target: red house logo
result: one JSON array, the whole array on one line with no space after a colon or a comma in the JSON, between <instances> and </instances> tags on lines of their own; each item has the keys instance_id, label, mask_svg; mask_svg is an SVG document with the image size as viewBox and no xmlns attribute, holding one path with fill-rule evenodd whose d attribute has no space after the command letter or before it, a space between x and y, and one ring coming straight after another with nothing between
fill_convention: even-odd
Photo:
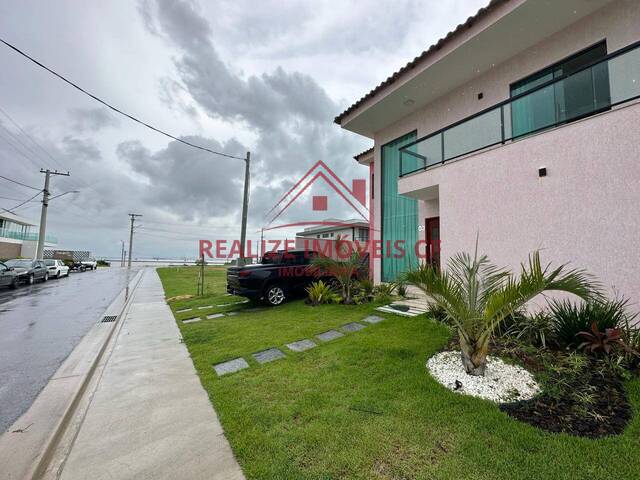
<instances>
[{"instance_id":1,"label":"red house logo","mask_svg":"<svg viewBox=\"0 0 640 480\"><path fill-rule=\"evenodd\" d=\"M351 208L355 215L369 222L369 211L366 206L366 179L353 179L349 188L321 159L310 168L294 186L289 189L265 215L268 219L265 230L306 225L344 225L340 223L323 221L312 221L298 222L281 225L271 226L291 205L299 201L300 196L318 181L323 180L337 195L336 199L341 199ZM311 199L310 209L317 212L328 211L330 198L325 195L313 195Z\"/></svg>"}]
</instances>

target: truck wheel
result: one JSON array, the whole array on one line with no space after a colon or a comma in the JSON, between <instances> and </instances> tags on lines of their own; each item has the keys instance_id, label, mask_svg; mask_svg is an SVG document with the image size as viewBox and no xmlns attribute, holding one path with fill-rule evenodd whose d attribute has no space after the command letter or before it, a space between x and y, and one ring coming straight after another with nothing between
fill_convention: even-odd
<instances>
[{"instance_id":1,"label":"truck wheel","mask_svg":"<svg viewBox=\"0 0 640 480\"><path fill-rule=\"evenodd\" d=\"M56 279L60 279L61 275L61 271L59 269L56 274Z\"/></svg>"},{"instance_id":2,"label":"truck wheel","mask_svg":"<svg viewBox=\"0 0 640 480\"><path fill-rule=\"evenodd\" d=\"M272 306L276 306L281 304L285 301L286 297L285 293L282 287L276 284L268 287L265 293L265 300L268 305Z\"/></svg>"},{"instance_id":3,"label":"truck wheel","mask_svg":"<svg viewBox=\"0 0 640 480\"><path fill-rule=\"evenodd\" d=\"M27 282L29 285L33 285L35 283L35 279L33 274L30 274L28 278L28 282Z\"/></svg>"},{"instance_id":4,"label":"truck wheel","mask_svg":"<svg viewBox=\"0 0 640 480\"><path fill-rule=\"evenodd\" d=\"M43 277L43 282L47 282L49 278L49 276L48 272L45 272L44 279Z\"/></svg>"}]
</instances>

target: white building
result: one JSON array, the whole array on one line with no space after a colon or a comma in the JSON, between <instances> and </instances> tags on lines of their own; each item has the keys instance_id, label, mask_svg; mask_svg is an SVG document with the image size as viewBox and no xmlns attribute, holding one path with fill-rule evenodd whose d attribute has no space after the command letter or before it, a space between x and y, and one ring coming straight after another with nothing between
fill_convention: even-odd
<instances>
[{"instance_id":1,"label":"white building","mask_svg":"<svg viewBox=\"0 0 640 480\"><path fill-rule=\"evenodd\" d=\"M36 255L38 236L37 225L23 218L8 212L2 212L0 215L0 259L23 258L32 258ZM55 237L47 235L45 239L45 247L48 248L55 246L58 240Z\"/></svg>"}]
</instances>

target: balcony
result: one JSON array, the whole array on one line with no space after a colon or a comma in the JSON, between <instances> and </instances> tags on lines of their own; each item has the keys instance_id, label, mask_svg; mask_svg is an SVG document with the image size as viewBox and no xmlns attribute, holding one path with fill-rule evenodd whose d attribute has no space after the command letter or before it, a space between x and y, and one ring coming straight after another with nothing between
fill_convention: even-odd
<instances>
[{"instance_id":1,"label":"balcony","mask_svg":"<svg viewBox=\"0 0 640 480\"><path fill-rule=\"evenodd\" d=\"M481 150L509 142L536 133L609 110L621 104L640 98L640 42L615 52L571 74L556 78L442 129L419 139L400 149L400 177L424 170Z\"/></svg>"},{"instance_id":2,"label":"balcony","mask_svg":"<svg viewBox=\"0 0 640 480\"><path fill-rule=\"evenodd\" d=\"M39 233L30 233L11 230L5 229L0 229L0 239L7 238L16 240L29 241L38 241ZM45 243L56 244L59 242L55 236L46 235L45 238Z\"/></svg>"}]
</instances>

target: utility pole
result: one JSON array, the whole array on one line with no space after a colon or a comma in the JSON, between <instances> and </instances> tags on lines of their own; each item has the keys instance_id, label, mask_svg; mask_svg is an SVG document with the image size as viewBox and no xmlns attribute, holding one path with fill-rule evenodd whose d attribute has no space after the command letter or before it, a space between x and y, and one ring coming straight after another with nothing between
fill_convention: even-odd
<instances>
[{"instance_id":1,"label":"utility pole","mask_svg":"<svg viewBox=\"0 0 640 480\"><path fill-rule=\"evenodd\" d=\"M246 152L245 167L244 190L242 214L241 234L240 245L240 253L239 264L246 264L245 251L247 221L249 198L250 169L250 152Z\"/></svg>"},{"instance_id":2,"label":"utility pole","mask_svg":"<svg viewBox=\"0 0 640 480\"><path fill-rule=\"evenodd\" d=\"M260 258L258 261L259 264L261 260L264 255L264 227L261 228L260 245Z\"/></svg>"},{"instance_id":3,"label":"utility pole","mask_svg":"<svg viewBox=\"0 0 640 480\"><path fill-rule=\"evenodd\" d=\"M128 268L132 267L131 266L132 254L132 250L133 236L135 219L136 217L140 217L143 215L139 214L131 213L127 215L131 216L130 217L130 233L129 242L128 263Z\"/></svg>"},{"instance_id":4,"label":"utility pole","mask_svg":"<svg viewBox=\"0 0 640 480\"><path fill-rule=\"evenodd\" d=\"M125 261L125 242L122 240L120 240L121 244L121 267L124 267Z\"/></svg>"},{"instance_id":5,"label":"utility pole","mask_svg":"<svg viewBox=\"0 0 640 480\"><path fill-rule=\"evenodd\" d=\"M41 216L39 228L39 233L35 260L43 260L46 230L47 212L50 194L49 190L50 176L55 175L70 176L69 172L65 173L59 172L56 170L52 171L48 169L40 169L40 173L45 173L45 182L43 191L43 195L41 211Z\"/></svg>"}]
</instances>

